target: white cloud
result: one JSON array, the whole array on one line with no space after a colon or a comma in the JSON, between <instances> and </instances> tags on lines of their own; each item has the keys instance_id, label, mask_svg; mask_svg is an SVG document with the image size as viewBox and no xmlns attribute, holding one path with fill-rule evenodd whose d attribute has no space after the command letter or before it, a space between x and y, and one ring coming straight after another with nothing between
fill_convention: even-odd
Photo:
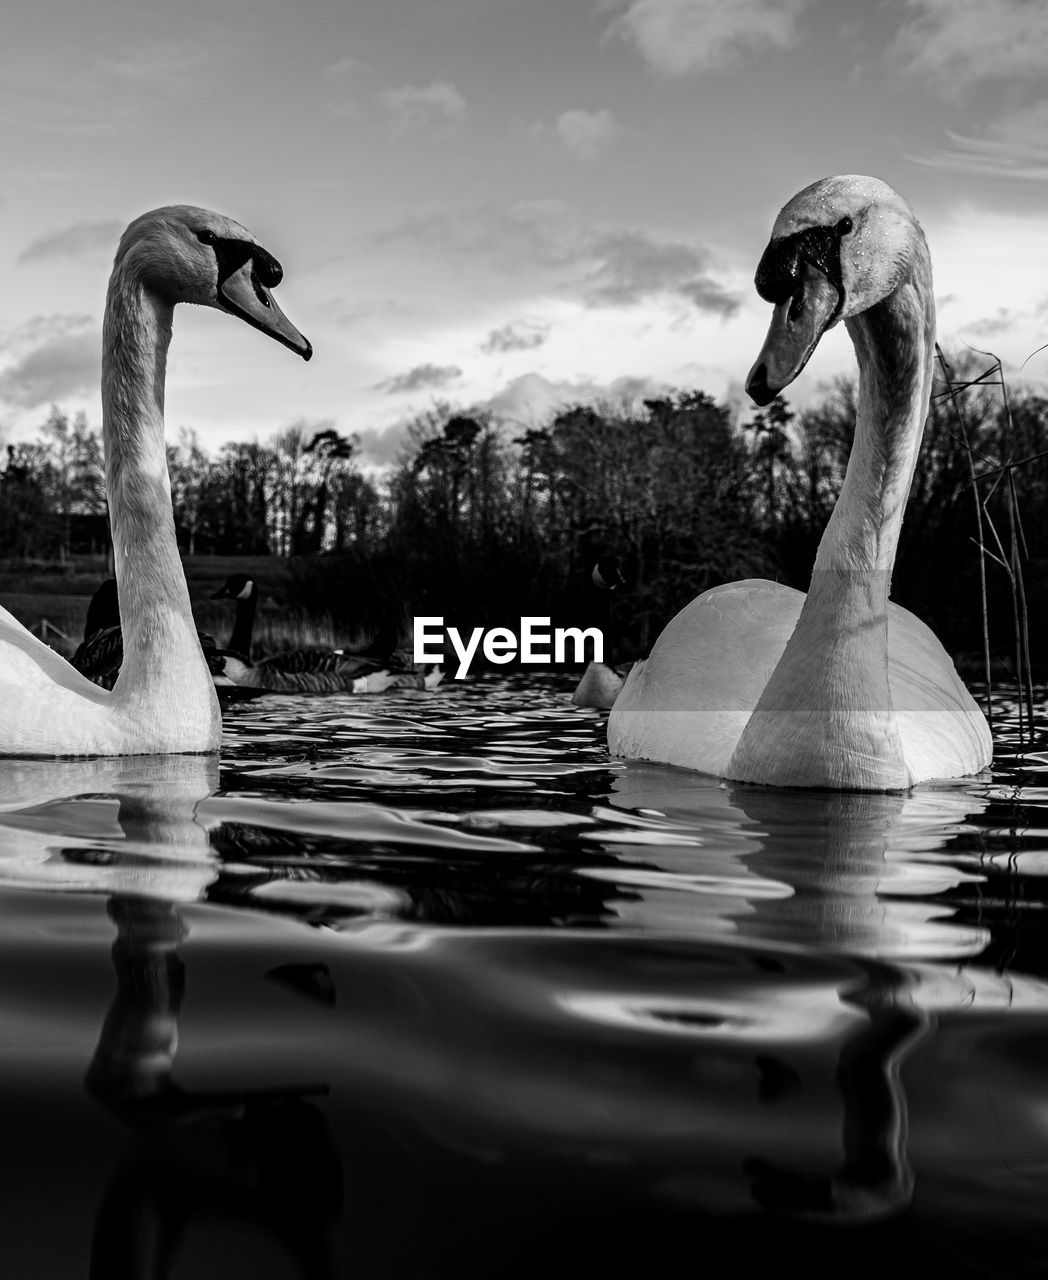
<instances>
[{"instance_id":1,"label":"white cloud","mask_svg":"<svg viewBox=\"0 0 1048 1280\"><path fill-rule=\"evenodd\" d=\"M627 0L625 10L613 22L611 31L635 44L653 69L675 77L692 72L732 70L747 58L768 48L784 48L797 41L796 19L810 0ZM623 8L623 0L607 0L606 7Z\"/></svg>"},{"instance_id":2,"label":"white cloud","mask_svg":"<svg viewBox=\"0 0 1048 1280\"><path fill-rule=\"evenodd\" d=\"M684 242L660 240L634 229L609 229L584 225L562 204L537 202L501 209L468 207L409 220L382 235L379 241L402 240L425 246L427 265L452 264L461 278L497 271L504 295L508 281L526 284L529 294L580 299L589 307L631 307L656 296L684 299L690 307L723 317L734 313L739 299L714 276L714 256L703 247Z\"/></svg>"},{"instance_id":3,"label":"white cloud","mask_svg":"<svg viewBox=\"0 0 1048 1280\"><path fill-rule=\"evenodd\" d=\"M411 128L440 123L444 124L457 122L465 114L466 100L454 85L446 83L434 83L425 87L406 86L401 88L387 90L380 94L380 100L390 112L397 132L404 132Z\"/></svg>"},{"instance_id":4,"label":"white cloud","mask_svg":"<svg viewBox=\"0 0 1048 1280\"><path fill-rule=\"evenodd\" d=\"M443 387L463 376L461 368L454 365L439 366L432 363L425 363L414 367L404 373L393 376L376 385L376 389L382 390L390 394L396 394Z\"/></svg>"},{"instance_id":5,"label":"white cloud","mask_svg":"<svg viewBox=\"0 0 1048 1280\"><path fill-rule=\"evenodd\" d=\"M0 336L0 351L15 354L27 352L57 337L81 333L93 326L94 320L92 316L82 313L52 313L34 315L19 323L5 328Z\"/></svg>"},{"instance_id":6,"label":"white cloud","mask_svg":"<svg viewBox=\"0 0 1048 1280\"><path fill-rule=\"evenodd\" d=\"M587 247L592 266L583 284L582 295L589 306L632 306L656 295L665 294L682 298L699 310L730 317L737 309L740 300L709 275L710 254L685 243L657 241L636 230L595 235Z\"/></svg>"},{"instance_id":7,"label":"white cloud","mask_svg":"<svg viewBox=\"0 0 1048 1280\"><path fill-rule=\"evenodd\" d=\"M952 295L948 304L943 303L938 325L939 339L947 347L968 343L980 347L992 336L995 351L1009 364L1019 366L1045 339L1045 307L1048 279L1036 266L1045 261L1043 217L997 212L966 204L942 220L926 221L925 227L931 251L936 282L945 295ZM1028 366L1024 376L1042 381L1048 369L1041 360Z\"/></svg>"},{"instance_id":8,"label":"white cloud","mask_svg":"<svg viewBox=\"0 0 1048 1280\"><path fill-rule=\"evenodd\" d=\"M558 411L575 405L632 402L667 390L666 384L654 378L623 376L607 382L585 378L570 380L552 380L534 371L514 378L483 405L509 424L524 428L545 425Z\"/></svg>"},{"instance_id":9,"label":"white cloud","mask_svg":"<svg viewBox=\"0 0 1048 1280\"><path fill-rule=\"evenodd\" d=\"M932 151L907 157L914 163L927 168L1033 181L1048 181L1048 99L1007 114L988 124L976 136L947 132L950 145Z\"/></svg>"},{"instance_id":10,"label":"white cloud","mask_svg":"<svg viewBox=\"0 0 1048 1280\"><path fill-rule=\"evenodd\" d=\"M567 149L584 160L591 161L605 153L615 142L618 132L618 127L612 113L605 108L596 111L570 110L563 112L556 121L555 130L561 141Z\"/></svg>"},{"instance_id":11,"label":"white cloud","mask_svg":"<svg viewBox=\"0 0 1048 1280\"><path fill-rule=\"evenodd\" d=\"M901 59L906 71L933 81L950 96L976 82L992 78L1043 78L1048 57L1048 29L1043 0L906 0L911 17L902 25L891 53L892 60Z\"/></svg>"},{"instance_id":12,"label":"white cloud","mask_svg":"<svg viewBox=\"0 0 1048 1280\"><path fill-rule=\"evenodd\" d=\"M216 64L217 56L214 45L206 40L160 39L112 49L97 59L93 69L100 77L134 85L148 86L150 90L182 91L198 83L202 72Z\"/></svg>"},{"instance_id":13,"label":"white cloud","mask_svg":"<svg viewBox=\"0 0 1048 1280\"><path fill-rule=\"evenodd\" d=\"M531 321L512 322L490 331L480 349L487 354L506 353L515 351L532 350L546 342L550 331L550 325Z\"/></svg>"},{"instance_id":14,"label":"white cloud","mask_svg":"<svg viewBox=\"0 0 1048 1280\"><path fill-rule=\"evenodd\" d=\"M327 110L337 118L350 119L360 116L361 108L357 96L362 84L371 74L370 68L351 55L346 55L324 68L323 76L328 92Z\"/></svg>"},{"instance_id":15,"label":"white cloud","mask_svg":"<svg viewBox=\"0 0 1048 1280\"><path fill-rule=\"evenodd\" d=\"M51 259L93 257L105 254L112 255L115 251L123 226L117 221L101 221L76 223L57 231L44 234L34 239L19 252L17 263Z\"/></svg>"},{"instance_id":16,"label":"white cloud","mask_svg":"<svg viewBox=\"0 0 1048 1280\"><path fill-rule=\"evenodd\" d=\"M384 468L395 462L408 441L409 422L398 422L383 428L366 428L355 432L359 442L360 456L365 468Z\"/></svg>"},{"instance_id":17,"label":"white cloud","mask_svg":"<svg viewBox=\"0 0 1048 1280\"><path fill-rule=\"evenodd\" d=\"M100 376L101 337L97 330L84 328L70 323L71 317L55 317L56 323L48 337L41 334L42 340L0 373L0 399L23 408L30 408L97 388Z\"/></svg>"}]
</instances>

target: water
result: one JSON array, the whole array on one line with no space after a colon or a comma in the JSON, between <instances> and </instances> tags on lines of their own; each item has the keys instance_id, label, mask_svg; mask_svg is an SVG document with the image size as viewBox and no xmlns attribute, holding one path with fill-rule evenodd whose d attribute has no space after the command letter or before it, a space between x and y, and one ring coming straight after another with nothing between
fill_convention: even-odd
<instances>
[{"instance_id":1,"label":"water","mask_svg":"<svg viewBox=\"0 0 1048 1280\"><path fill-rule=\"evenodd\" d=\"M606 1276L797 1267L806 1275L1043 1275L1048 1273L1048 894L1048 741L1019 746L1014 703L1000 697L994 775L894 796L775 792L607 758L601 714L571 707L567 679L486 679L370 698L267 698L229 710L221 763L195 758L0 762L0 1266L16 1280L321 1277Z\"/></svg>"}]
</instances>

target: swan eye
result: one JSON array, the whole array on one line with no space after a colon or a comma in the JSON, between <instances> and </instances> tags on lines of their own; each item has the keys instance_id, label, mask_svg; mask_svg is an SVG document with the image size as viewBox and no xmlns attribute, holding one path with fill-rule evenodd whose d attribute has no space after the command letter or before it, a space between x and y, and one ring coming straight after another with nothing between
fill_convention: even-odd
<instances>
[{"instance_id":1,"label":"swan eye","mask_svg":"<svg viewBox=\"0 0 1048 1280\"><path fill-rule=\"evenodd\" d=\"M213 245L217 243L217 237L213 231L209 230L203 230L196 233L198 238L201 243L209 245Z\"/></svg>"},{"instance_id":2,"label":"swan eye","mask_svg":"<svg viewBox=\"0 0 1048 1280\"><path fill-rule=\"evenodd\" d=\"M839 235L844 235L850 232L853 228L853 220L847 215L839 221L836 229Z\"/></svg>"}]
</instances>

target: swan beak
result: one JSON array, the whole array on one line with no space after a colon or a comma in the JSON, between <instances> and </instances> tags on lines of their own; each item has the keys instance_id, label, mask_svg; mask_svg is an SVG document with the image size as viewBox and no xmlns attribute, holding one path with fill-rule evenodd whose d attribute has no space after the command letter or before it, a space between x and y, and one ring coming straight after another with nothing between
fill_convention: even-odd
<instances>
[{"instance_id":1,"label":"swan beak","mask_svg":"<svg viewBox=\"0 0 1048 1280\"><path fill-rule=\"evenodd\" d=\"M837 288L822 271L806 263L801 272L799 287L791 297L776 305L765 342L747 378L746 391L759 408L766 406L797 377L804 367L826 328L832 323L840 308L841 298Z\"/></svg>"},{"instance_id":2,"label":"swan beak","mask_svg":"<svg viewBox=\"0 0 1048 1280\"><path fill-rule=\"evenodd\" d=\"M308 362L313 352L311 344L286 317L277 304L270 289L261 281L253 259L249 258L244 264L221 281L218 288L218 301L221 307L274 338L301 356Z\"/></svg>"}]
</instances>

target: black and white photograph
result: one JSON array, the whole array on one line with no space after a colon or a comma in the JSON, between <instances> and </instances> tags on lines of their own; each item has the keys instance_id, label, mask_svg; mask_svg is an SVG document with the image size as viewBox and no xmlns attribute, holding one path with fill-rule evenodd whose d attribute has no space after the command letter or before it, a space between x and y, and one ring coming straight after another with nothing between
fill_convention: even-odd
<instances>
[{"instance_id":1,"label":"black and white photograph","mask_svg":"<svg viewBox=\"0 0 1048 1280\"><path fill-rule=\"evenodd\" d=\"M607 1280L691 1275L1044 1280L1048 1264L1048 6L1029 0L9 0L0 52L0 1269L5 1280Z\"/></svg>"}]
</instances>

